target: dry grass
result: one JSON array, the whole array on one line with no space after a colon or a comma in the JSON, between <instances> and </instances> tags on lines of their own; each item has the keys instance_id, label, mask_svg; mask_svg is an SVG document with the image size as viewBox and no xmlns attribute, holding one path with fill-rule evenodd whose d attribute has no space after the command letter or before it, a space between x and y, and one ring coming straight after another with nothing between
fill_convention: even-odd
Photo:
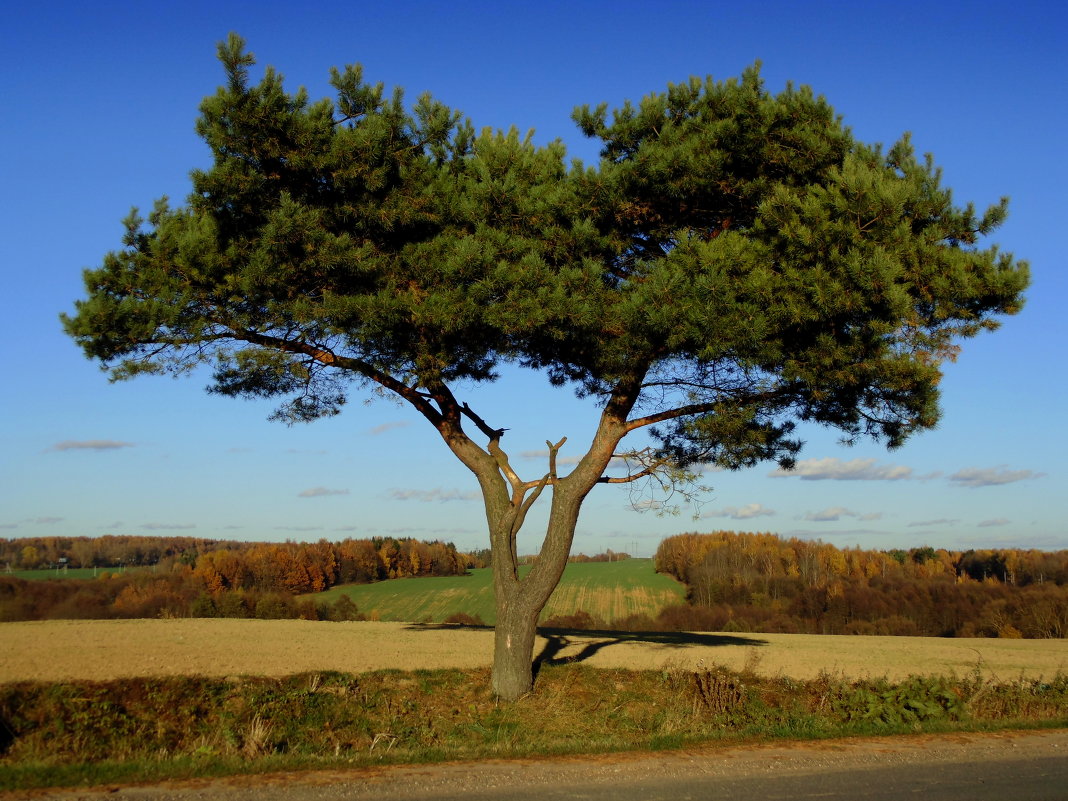
<instances>
[{"instance_id":1,"label":"dry grass","mask_svg":"<svg viewBox=\"0 0 1068 801\"><path fill-rule=\"evenodd\" d=\"M276 677L315 671L362 672L379 669L479 668L491 664L493 631L377 622L338 623L291 620L176 619L172 620L68 621L0 623L0 683L25 680L59 681L178 675L225 676L252 675ZM1034 678L1068 672L1068 641L862 637L772 634L649 634L568 634L540 640L537 652L549 645L555 662L576 659L591 667L641 669L721 667L808 680L826 672L847 677L885 677L893 681L912 675L965 675L980 665L985 673L999 679Z\"/></svg>"}]
</instances>

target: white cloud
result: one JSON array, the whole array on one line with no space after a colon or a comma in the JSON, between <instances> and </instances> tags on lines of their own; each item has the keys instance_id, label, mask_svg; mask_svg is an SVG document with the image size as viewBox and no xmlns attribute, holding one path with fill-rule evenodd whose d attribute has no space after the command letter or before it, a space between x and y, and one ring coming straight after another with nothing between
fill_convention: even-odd
<instances>
[{"instance_id":1,"label":"white cloud","mask_svg":"<svg viewBox=\"0 0 1068 801\"><path fill-rule=\"evenodd\" d=\"M753 503L740 507L729 506L721 509L708 511L701 514L701 518L728 518L738 520L744 520L764 516L773 516L776 514L775 510L765 507L761 504L757 503Z\"/></svg>"},{"instance_id":2,"label":"white cloud","mask_svg":"<svg viewBox=\"0 0 1068 801\"><path fill-rule=\"evenodd\" d=\"M45 525L61 522L66 518L53 516L44 516L33 519L28 522Z\"/></svg>"},{"instance_id":3,"label":"white cloud","mask_svg":"<svg viewBox=\"0 0 1068 801\"><path fill-rule=\"evenodd\" d=\"M978 523L978 527L996 527L1008 525L1011 521L1006 518L1001 517L981 521L983 522Z\"/></svg>"},{"instance_id":4,"label":"white cloud","mask_svg":"<svg viewBox=\"0 0 1068 801\"><path fill-rule=\"evenodd\" d=\"M66 440L53 445L49 450L56 451L85 450L101 451L114 450L131 447L134 447L134 443L112 440L88 440L80 441Z\"/></svg>"},{"instance_id":5,"label":"white cloud","mask_svg":"<svg viewBox=\"0 0 1068 801\"><path fill-rule=\"evenodd\" d=\"M797 477L803 480L858 480L871 481L878 480L893 481L913 478L913 468L897 465L878 465L876 459L872 458L845 461L834 457L800 460L792 470L776 469L767 475L774 478Z\"/></svg>"},{"instance_id":6,"label":"white cloud","mask_svg":"<svg viewBox=\"0 0 1068 801\"><path fill-rule=\"evenodd\" d=\"M1001 485L1042 477L1045 473L1039 473L1029 470L1009 470L1002 467L995 468L965 468L950 476L949 481L959 486L973 488Z\"/></svg>"},{"instance_id":7,"label":"white cloud","mask_svg":"<svg viewBox=\"0 0 1068 801\"><path fill-rule=\"evenodd\" d=\"M907 527L921 527L944 526L950 526L955 525L961 521L957 519L940 518L936 519L923 521L917 521L909 523Z\"/></svg>"},{"instance_id":8,"label":"white cloud","mask_svg":"<svg viewBox=\"0 0 1068 801\"><path fill-rule=\"evenodd\" d=\"M396 488L389 491L389 497L396 500L413 500L421 502L445 502L461 500L478 500L481 496L477 491L465 492L455 489L445 490L438 488L429 490L413 489L402 489Z\"/></svg>"},{"instance_id":9,"label":"white cloud","mask_svg":"<svg viewBox=\"0 0 1068 801\"><path fill-rule=\"evenodd\" d=\"M304 498L323 497L330 496L345 495L349 494L349 489L331 489L320 486L318 487L310 488L300 492L297 497Z\"/></svg>"},{"instance_id":10,"label":"white cloud","mask_svg":"<svg viewBox=\"0 0 1068 801\"><path fill-rule=\"evenodd\" d=\"M196 528L195 524L160 523L153 522L141 524L140 528L144 530L186 530Z\"/></svg>"}]
</instances>

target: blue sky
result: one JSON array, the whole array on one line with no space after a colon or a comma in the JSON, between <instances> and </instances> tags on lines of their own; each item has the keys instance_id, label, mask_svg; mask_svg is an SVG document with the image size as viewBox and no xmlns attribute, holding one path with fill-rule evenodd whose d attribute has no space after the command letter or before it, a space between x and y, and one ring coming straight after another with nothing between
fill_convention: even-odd
<instances>
[{"instance_id":1,"label":"blue sky","mask_svg":"<svg viewBox=\"0 0 1068 801\"><path fill-rule=\"evenodd\" d=\"M986 205L1010 195L1010 218L993 240L1032 264L1033 282L1024 311L995 332L967 342L943 381L943 423L892 453L874 444L843 448L832 431L805 429L807 445L794 475L781 477L770 465L739 473L711 473L698 520L633 513L625 488L599 487L586 502L574 549L591 553L608 548L650 555L662 537L690 529L767 531L861 547L1068 547L1064 425L1068 286L1060 244L1068 225L1064 133L1068 128L1068 12L1055 2L647 2L584 0L565 2L112 2L9 5L0 37L3 99L0 263L4 272L0 341L0 537L153 533L254 540L317 540L390 534L451 540L463 549L487 545L476 483L416 413L384 400L353 399L341 417L292 428L266 421L270 405L205 395L206 378L146 378L114 385L62 333L57 316L82 295L81 272L120 244L122 216L164 194L183 200L190 168L207 165L207 150L192 130L199 102L223 80L214 45L232 29L245 37L256 56L317 97L327 96L329 67L360 61L369 79L404 87L410 100L425 91L466 113L477 126L535 128L538 142L561 137L573 155L589 161L597 154L568 119L574 105L635 99L693 75L730 78L758 59L772 91L791 80L824 94L861 140L890 143L909 130L919 152L933 152L957 201ZM545 440L588 441L595 410L532 374L508 373L494 386L460 392L492 425L511 429L505 441L528 476L541 475ZM531 518L520 550L535 550L539 517Z\"/></svg>"}]
</instances>

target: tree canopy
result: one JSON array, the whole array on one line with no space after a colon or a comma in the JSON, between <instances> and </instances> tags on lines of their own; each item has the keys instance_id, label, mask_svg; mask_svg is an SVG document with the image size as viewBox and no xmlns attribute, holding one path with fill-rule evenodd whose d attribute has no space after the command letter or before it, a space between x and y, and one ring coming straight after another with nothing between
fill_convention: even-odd
<instances>
[{"instance_id":1,"label":"tree canopy","mask_svg":"<svg viewBox=\"0 0 1068 801\"><path fill-rule=\"evenodd\" d=\"M269 68L255 85L243 41L233 34L218 49L228 82L203 102L197 129L211 149L213 165L192 173L192 193L180 208L159 200L146 222L135 210L127 219L123 246L86 274L87 293L63 324L87 354L122 379L146 372L187 371L207 361L214 366L213 393L281 398L276 417L293 423L338 413L353 388L391 392L417 409L480 481L492 543L499 608L496 690L512 698L529 688L534 624L562 570L582 501L596 484L679 474L704 463L734 469L771 459L789 467L801 445L793 430L799 420L833 426L849 439L868 436L894 447L937 422L940 367L970 337L1021 308L1027 265L980 242L1006 217L1006 199L982 213L954 203L930 157L917 160L907 136L889 148L857 142L827 102L805 87L769 93L755 66L728 82L693 78L616 109L581 107L573 115L582 132L602 143L598 165L568 164L562 143L540 146L515 131L476 130L460 113L425 94L409 110L401 92L366 83L358 65L332 71L336 99L311 102L305 91L286 93L281 75ZM580 461L568 475L559 475L553 441L545 475L526 480L515 472L501 443L505 429L481 417L455 390L496 379L507 364L539 370L552 386L569 387L601 408L600 422ZM514 540L528 509L548 486L553 500L541 560L527 579L519 580ZM500 668L506 660L526 661L526 674L503 679ZM615 456L627 456L630 473L612 478L605 468ZM639 429L650 435L635 446L623 441Z\"/></svg>"}]
</instances>

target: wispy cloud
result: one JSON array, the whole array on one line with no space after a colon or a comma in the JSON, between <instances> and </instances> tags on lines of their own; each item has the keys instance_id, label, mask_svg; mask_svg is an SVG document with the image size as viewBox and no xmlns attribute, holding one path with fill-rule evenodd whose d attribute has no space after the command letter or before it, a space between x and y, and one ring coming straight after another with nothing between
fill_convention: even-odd
<instances>
[{"instance_id":1,"label":"wispy cloud","mask_svg":"<svg viewBox=\"0 0 1068 801\"><path fill-rule=\"evenodd\" d=\"M543 462L548 465L549 451L546 449L542 450L521 451L519 457L528 460L535 460ZM568 456L557 456L557 465L561 466L568 465L575 465L580 461L581 457L576 455ZM618 460L613 460L613 463L622 463Z\"/></svg>"},{"instance_id":2,"label":"wispy cloud","mask_svg":"<svg viewBox=\"0 0 1068 801\"><path fill-rule=\"evenodd\" d=\"M854 481L894 481L914 478L912 468L899 465L881 465L873 458L844 461L833 457L800 460L792 470L777 469L768 474L770 477L779 478L795 477L810 481L825 480Z\"/></svg>"},{"instance_id":3,"label":"wispy cloud","mask_svg":"<svg viewBox=\"0 0 1068 801\"><path fill-rule=\"evenodd\" d=\"M54 444L49 450L59 452L77 450L105 451L133 447L135 443L114 440L67 440Z\"/></svg>"},{"instance_id":4,"label":"wispy cloud","mask_svg":"<svg viewBox=\"0 0 1068 801\"><path fill-rule=\"evenodd\" d=\"M289 531L302 532L317 531L322 530L323 526L275 526L272 530Z\"/></svg>"},{"instance_id":5,"label":"wispy cloud","mask_svg":"<svg viewBox=\"0 0 1068 801\"><path fill-rule=\"evenodd\" d=\"M33 519L27 522L30 522L41 525L47 525L61 522L66 518L54 516L41 516Z\"/></svg>"},{"instance_id":6,"label":"wispy cloud","mask_svg":"<svg viewBox=\"0 0 1068 801\"><path fill-rule=\"evenodd\" d=\"M752 503L741 507L729 506L714 510L707 511L701 514L701 518L726 518L738 520L744 520L764 516L773 516L776 514L775 510L764 506L759 503Z\"/></svg>"},{"instance_id":7,"label":"wispy cloud","mask_svg":"<svg viewBox=\"0 0 1068 801\"><path fill-rule=\"evenodd\" d=\"M393 421L378 425L368 430L368 433L375 437L396 429L405 428L411 425L411 423L407 421Z\"/></svg>"},{"instance_id":8,"label":"wispy cloud","mask_svg":"<svg viewBox=\"0 0 1068 801\"><path fill-rule=\"evenodd\" d=\"M549 453L547 449L538 450L524 451L519 453L519 457L528 460L536 460L548 465ZM557 456L557 466L570 466L577 465L583 456L578 455L571 455L567 456ZM610 461L608 467L613 468L619 468L626 466L626 460L619 457L613 457Z\"/></svg>"},{"instance_id":9,"label":"wispy cloud","mask_svg":"<svg viewBox=\"0 0 1068 801\"><path fill-rule=\"evenodd\" d=\"M1002 485L1042 477L1046 474L1027 470L1009 470L999 466L995 468L965 468L950 476L948 480L957 486L973 488Z\"/></svg>"},{"instance_id":10,"label":"wispy cloud","mask_svg":"<svg viewBox=\"0 0 1068 801\"><path fill-rule=\"evenodd\" d=\"M941 518L937 519L920 521L916 521L906 524L911 528L925 527L942 526L952 526L957 524L961 521L958 519Z\"/></svg>"},{"instance_id":11,"label":"wispy cloud","mask_svg":"<svg viewBox=\"0 0 1068 801\"><path fill-rule=\"evenodd\" d=\"M480 495L477 491L465 492L455 489L444 490L438 487L430 490L414 489L402 489L396 488L389 491L388 496L393 499L402 501L413 500L421 502L441 502L475 500L479 499Z\"/></svg>"},{"instance_id":12,"label":"wispy cloud","mask_svg":"<svg viewBox=\"0 0 1068 801\"><path fill-rule=\"evenodd\" d=\"M18 523L0 523L0 529L7 530L12 530L18 528Z\"/></svg>"},{"instance_id":13,"label":"wispy cloud","mask_svg":"<svg viewBox=\"0 0 1068 801\"><path fill-rule=\"evenodd\" d=\"M186 523L169 523L149 522L141 525L140 528L144 530L187 530L196 528L196 524Z\"/></svg>"},{"instance_id":14,"label":"wispy cloud","mask_svg":"<svg viewBox=\"0 0 1068 801\"><path fill-rule=\"evenodd\" d=\"M297 497L304 498L324 497L329 496L348 495L350 491L347 489L332 489L320 486L318 487L310 488L300 492Z\"/></svg>"},{"instance_id":15,"label":"wispy cloud","mask_svg":"<svg viewBox=\"0 0 1068 801\"><path fill-rule=\"evenodd\" d=\"M783 538L816 539L826 539L847 540L855 538L882 537L893 537L896 533L880 529L866 528L853 528L837 530L829 530L825 527L816 527L814 528L798 528L787 530L778 530L778 535Z\"/></svg>"},{"instance_id":16,"label":"wispy cloud","mask_svg":"<svg viewBox=\"0 0 1068 801\"><path fill-rule=\"evenodd\" d=\"M659 511L665 507L665 502L655 499L645 498L629 504L629 508L639 512L654 511Z\"/></svg>"},{"instance_id":17,"label":"wispy cloud","mask_svg":"<svg viewBox=\"0 0 1068 801\"><path fill-rule=\"evenodd\" d=\"M864 521L868 521L881 519L883 513L862 513L856 512L844 507L835 506L816 512L809 512L805 514L803 519L810 521L821 522L828 522L837 521L843 518L850 518Z\"/></svg>"},{"instance_id":18,"label":"wispy cloud","mask_svg":"<svg viewBox=\"0 0 1068 801\"><path fill-rule=\"evenodd\" d=\"M982 521L976 525L983 528L990 527L998 527L1008 525L1011 521L1006 518L1000 517Z\"/></svg>"}]
</instances>

